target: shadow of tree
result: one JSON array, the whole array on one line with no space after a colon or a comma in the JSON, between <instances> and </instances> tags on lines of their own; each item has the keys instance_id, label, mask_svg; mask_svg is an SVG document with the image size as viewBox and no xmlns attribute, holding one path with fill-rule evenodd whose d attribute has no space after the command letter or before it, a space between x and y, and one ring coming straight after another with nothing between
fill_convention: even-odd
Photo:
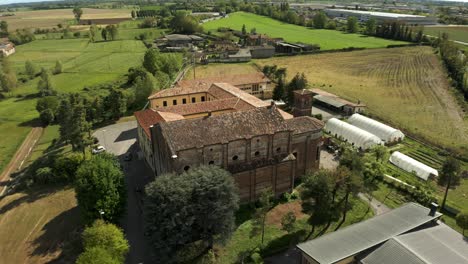
<instances>
[{"instance_id":1,"label":"shadow of tree","mask_svg":"<svg viewBox=\"0 0 468 264\"><path fill-rule=\"evenodd\" d=\"M114 142L117 142L124 141L136 138L137 134L137 129L135 128L134 128L124 131L123 130L115 140Z\"/></svg>"},{"instance_id":2,"label":"shadow of tree","mask_svg":"<svg viewBox=\"0 0 468 264\"><path fill-rule=\"evenodd\" d=\"M44 188L33 190L27 191L25 195L17 199L13 200L0 208L0 215L2 215L11 210L23 204L24 203L31 203L36 201L44 197L56 192L58 189L57 187L55 188ZM9 196L6 196L0 199L4 199ZM59 189L63 189L63 185L62 187Z\"/></svg>"},{"instance_id":3,"label":"shadow of tree","mask_svg":"<svg viewBox=\"0 0 468 264\"><path fill-rule=\"evenodd\" d=\"M42 126L42 124L39 118L34 118L34 119L20 123L19 125L18 123L18 126L23 127L38 127Z\"/></svg>"},{"instance_id":4,"label":"shadow of tree","mask_svg":"<svg viewBox=\"0 0 468 264\"><path fill-rule=\"evenodd\" d=\"M59 256L53 260L52 260L47 263L74 263L77 257L82 250L81 241L81 234L82 228L79 207L75 207L63 212L51 220L42 227L43 234L34 240L32 243L34 250L30 255L39 256L46 256L55 253L60 250L61 252Z\"/></svg>"}]
</instances>

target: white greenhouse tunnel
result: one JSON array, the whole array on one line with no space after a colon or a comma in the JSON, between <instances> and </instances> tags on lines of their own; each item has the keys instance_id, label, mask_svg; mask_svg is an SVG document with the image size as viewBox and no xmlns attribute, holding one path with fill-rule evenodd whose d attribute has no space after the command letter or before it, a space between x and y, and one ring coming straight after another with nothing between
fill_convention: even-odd
<instances>
[{"instance_id":1,"label":"white greenhouse tunnel","mask_svg":"<svg viewBox=\"0 0 468 264\"><path fill-rule=\"evenodd\" d=\"M404 140L404 134L399 130L377 121L359 114L354 114L348 119L348 123L349 123L379 137L382 140L387 143Z\"/></svg>"},{"instance_id":2,"label":"white greenhouse tunnel","mask_svg":"<svg viewBox=\"0 0 468 264\"><path fill-rule=\"evenodd\" d=\"M364 130L352 125L335 118L330 118L332 119L328 120L324 128L325 131L336 137L341 138L345 140L354 146L363 150L371 148L377 145L383 145L384 143L380 138Z\"/></svg>"},{"instance_id":3,"label":"white greenhouse tunnel","mask_svg":"<svg viewBox=\"0 0 468 264\"><path fill-rule=\"evenodd\" d=\"M428 180L431 175L438 176L438 171L435 169L410 157L402 153L395 151L390 155L389 161L396 166L408 172L413 173L413 172L420 178L424 180Z\"/></svg>"}]
</instances>

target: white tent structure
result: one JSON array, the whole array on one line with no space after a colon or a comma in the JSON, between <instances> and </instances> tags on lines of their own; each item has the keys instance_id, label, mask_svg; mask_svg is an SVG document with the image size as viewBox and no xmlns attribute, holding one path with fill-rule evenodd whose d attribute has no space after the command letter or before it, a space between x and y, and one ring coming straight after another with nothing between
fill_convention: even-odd
<instances>
[{"instance_id":1,"label":"white tent structure","mask_svg":"<svg viewBox=\"0 0 468 264\"><path fill-rule=\"evenodd\" d=\"M438 176L438 172L437 170L422 163L404 154L397 151L396 151L394 152L393 152L389 159L391 163L400 168L410 173L415 172L418 177L424 180L427 180L431 175Z\"/></svg>"},{"instance_id":2,"label":"white tent structure","mask_svg":"<svg viewBox=\"0 0 468 264\"><path fill-rule=\"evenodd\" d=\"M334 136L339 137L345 140L350 143L354 146L358 148L364 149L364 150L372 147L376 145L383 145L383 142L376 136L366 131L335 118L330 118L332 119L328 120L324 128L325 131L328 132Z\"/></svg>"},{"instance_id":3,"label":"white tent structure","mask_svg":"<svg viewBox=\"0 0 468 264\"><path fill-rule=\"evenodd\" d=\"M349 123L366 131L375 135L384 141L388 143L390 142L399 141L404 139L404 135L401 131L391 127L387 125L372 119L359 114L353 114L348 120Z\"/></svg>"}]
</instances>

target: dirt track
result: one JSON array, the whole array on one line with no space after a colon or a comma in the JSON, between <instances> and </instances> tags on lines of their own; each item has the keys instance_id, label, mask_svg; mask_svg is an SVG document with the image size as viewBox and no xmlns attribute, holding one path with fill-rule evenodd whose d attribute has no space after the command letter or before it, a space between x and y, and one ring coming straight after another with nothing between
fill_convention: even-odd
<instances>
[{"instance_id":1,"label":"dirt track","mask_svg":"<svg viewBox=\"0 0 468 264\"><path fill-rule=\"evenodd\" d=\"M0 177L0 197L4 192L6 190L7 184L10 179L10 175L17 170L22 168L22 166L25 161L29 156L33 148L44 131L42 127L34 127L27 136L20 147L16 152L12 159L1 174Z\"/></svg>"}]
</instances>

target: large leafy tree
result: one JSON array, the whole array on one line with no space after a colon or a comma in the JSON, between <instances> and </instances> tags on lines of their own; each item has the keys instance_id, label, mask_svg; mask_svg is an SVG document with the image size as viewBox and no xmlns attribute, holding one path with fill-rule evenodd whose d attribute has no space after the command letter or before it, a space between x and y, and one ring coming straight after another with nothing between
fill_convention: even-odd
<instances>
[{"instance_id":1,"label":"large leafy tree","mask_svg":"<svg viewBox=\"0 0 468 264\"><path fill-rule=\"evenodd\" d=\"M104 249L115 259L119 260L120 263L123 263L125 259L125 255L129 252L129 246L128 242L125 238L122 230L113 224L107 223L100 219L99 219L94 222L92 226L88 227L84 230L82 235L83 243L85 250L98 247Z\"/></svg>"},{"instance_id":2,"label":"large leafy tree","mask_svg":"<svg viewBox=\"0 0 468 264\"><path fill-rule=\"evenodd\" d=\"M177 261L173 255L185 246L197 241L203 243L207 249L211 248L215 242L224 242L230 235L234 228L235 212L238 207L239 200L234 182L230 173L216 166L202 166L190 170L180 175L167 174L159 176L146 187L145 213L145 228L153 251L162 262L168 263Z\"/></svg>"},{"instance_id":3,"label":"large leafy tree","mask_svg":"<svg viewBox=\"0 0 468 264\"><path fill-rule=\"evenodd\" d=\"M252 227L251 237L261 234L261 245L264 241L265 227L267 214L269 210L273 207L273 201L274 195L272 190L269 188L261 192L258 203L258 207L257 207L253 218Z\"/></svg>"},{"instance_id":4,"label":"large leafy tree","mask_svg":"<svg viewBox=\"0 0 468 264\"><path fill-rule=\"evenodd\" d=\"M147 99L155 89L155 81L153 76L149 73L145 71L144 75L145 76L141 77L140 76L136 77L134 88L135 88L135 96L136 102L140 103L140 104L145 102L149 99Z\"/></svg>"},{"instance_id":5,"label":"large leafy tree","mask_svg":"<svg viewBox=\"0 0 468 264\"><path fill-rule=\"evenodd\" d=\"M357 33L359 27L358 25L358 21L356 17L352 16L349 16L347 20L347 31L350 33Z\"/></svg>"},{"instance_id":6,"label":"large leafy tree","mask_svg":"<svg viewBox=\"0 0 468 264\"><path fill-rule=\"evenodd\" d=\"M330 180L330 171L324 170L316 171L318 172L306 174L304 178L303 189L301 193L301 198L303 201L303 212L310 215L308 221L312 228L306 239L308 239L314 232L316 226L325 224L329 221L332 205L332 184Z\"/></svg>"},{"instance_id":7,"label":"large leafy tree","mask_svg":"<svg viewBox=\"0 0 468 264\"><path fill-rule=\"evenodd\" d=\"M111 89L110 93L109 94L104 100L105 109L107 109L106 114L106 116L107 114L109 119L117 119L124 115L127 109L127 103L126 98L122 91L121 91L117 89Z\"/></svg>"},{"instance_id":8,"label":"large leafy tree","mask_svg":"<svg viewBox=\"0 0 468 264\"><path fill-rule=\"evenodd\" d=\"M444 209L449 190L450 188L459 184L460 182L460 164L458 160L452 157L448 157L444 162L444 163L441 170L441 175L440 175L438 180L438 184L444 186L444 184L446 188L443 201L440 209Z\"/></svg>"},{"instance_id":9,"label":"large leafy tree","mask_svg":"<svg viewBox=\"0 0 468 264\"><path fill-rule=\"evenodd\" d=\"M76 7L73 9L73 13L74 15L76 20L79 22L83 13L83 11L80 7Z\"/></svg>"},{"instance_id":10,"label":"large leafy tree","mask_svg":"<svg viewBox=\"0 0 468 264\"><path fill-rule=\"evenodd\" d=\"M326 14L322 11L318 11L313 18L313 22L314 28L321 29L325 28L327 21L328 20Z\"/></svg>"},{"instance_id":11,"label":"large leafy tree","mask_svg":"<svg viewBox=\"0 0 468 264\"><path fill-rule=\"evenodd\" d=\"M468 211L464 211L457 214L456 218L456 222L458 226L462 228L463 232L463 236L465 234L465 230L468 229Z\"/></svg>"},{"instance_id":12,"label":"large leafy tree","mask_svg":"<svg viewBox=\"0 0 468 264\"><path fill-rule=\"evenodd\" d=\"M283 78L280 78L278 82L273 91L272 99L275 100L282 100L284 96L285 85L284 84Z\"/></svg>"},{"instance_id":13,"label":"large leafy tree","mask_svg":"<svg viewBox=\"0 0 468 264\"><path fill-rule=\"evenodd\" d=\"M124 175L120 168L118 161L112 154L102 153L99 155L94 155L91 159L84 162L80 165L76 173L75 189L76 193L76 197L84 219L88 224L101 217L108 221L116 223L124 211L125 207L126 196L124 179Z\"/></svg>"},{"instance_id":14,"label":"large leafy tree","mask_svg":"<svg viewBox=\"0 0 468 264\"><path fill-rule=\"evenodd\" d=\"M38 69L36 65L32 62L29 59L25 64L25 71L26 73L31 79L35 77L38 71Z\"/></svg>"},{"instance_id":15,"label":"large leafy tree","mask_svg":"<svg viewBox=\"0 0 468 264\"><path fill-rule=\"evenodd\" d=\"M38 89L41 96L46 96L55 95L56 93L54 89L54 86L50 72L44 68L42 68L39 82L38 83Z\"/></svg>"},{"instance_id":16,"label":"large leafy tree","mask_svg":"<svg viewBox=\"0 0 468 264\"><path fill-rule=\"evenodd\" d=\"M9 57L0 57L1 62L0 67L0 82L1 90L5 92L10 92L14 90L17 86L17 79L15 71L12 66L8 58Z\"/></svg>"}]
</instances>

